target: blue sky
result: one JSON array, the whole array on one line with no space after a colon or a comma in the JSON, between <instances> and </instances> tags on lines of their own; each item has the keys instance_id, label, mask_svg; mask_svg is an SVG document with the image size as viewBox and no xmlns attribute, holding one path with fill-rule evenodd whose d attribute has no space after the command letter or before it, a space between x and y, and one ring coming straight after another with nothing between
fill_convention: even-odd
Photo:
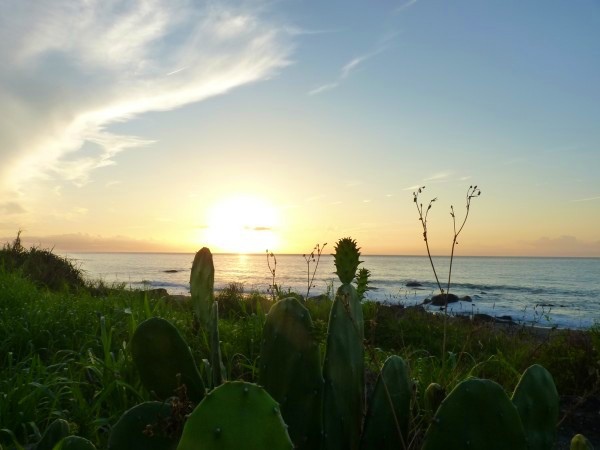
<instances>
[{"instance_id":1,"label":"blue sky","mask_svg":"<svg viewBox=\"0 0 600 450\"><path fill-rule=\"evenodd\" d=\"M420 254L424 250L411 191L426 184L425 198L438 197L430 222L433 251L446 254L451 238L450 204L461 205L468 185L479 184L483 195L474 203L461 245L463 254L600 256L600 126L600 4L596 1L452 1L307 2L91 1L85 3L6 0L0 4L0 55L6 66L0 74L0 108L5 119L0 125L0 235L10 237L20 228L33 241L70 250L140 250L193 251L205 244L222 251L262 251L265 244L282 252L307 252L314 244L352 235L367 253Z\"/></svg>"}]
</instances>

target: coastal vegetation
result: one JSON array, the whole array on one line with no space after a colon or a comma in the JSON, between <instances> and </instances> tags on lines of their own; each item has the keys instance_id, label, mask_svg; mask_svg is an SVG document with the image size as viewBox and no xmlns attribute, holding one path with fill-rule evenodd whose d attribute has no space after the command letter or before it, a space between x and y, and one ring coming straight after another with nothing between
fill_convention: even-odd
<instances>
[{"instance_id":1,"label":"coastal vegetation","mask_svg":"<svg viewBox=\"0 0 600 450\"><path fill-rule=\"evenodd\" d=\"M119 423L128 423L125 411L160 399L157 388L149 384L135 352L135 337L142 324L162 319L171 334L185 342L204 390L212 391L224 380L262 384L276 400L281 388L271 386L283 377L269 378L265 367L265 333L286 304L296 311L307 311L310 322L308 337L318 351L319 359L313 365L313 376L320 376L323 367L350 351L343 337L330 342L332 336L348 336L359 322L356 317L363 316L362 338L350 347L357 351L352 364L362 361L363 367L356 375L368 399L386 397L378 386L379 374L403 372L410 388L409 413L390 423L400 425L404 448L420 448L427 443L426 432L433 420L436 385L444 397L471 376L497 383L505 393L512 393L527 368L540 364L551 374L562 403L558 413L559 437L564 448L575 434L582 433L596 443L599 435L597 416L585 413L596 405L600 384L600 328L582 331L543 330L427 314L421 309L359 301L352 283L360 261L352 255L350 242L342 241L352 268L338 267L341 285L337 294L306 299L303 295L286 293L287 300L256 292L245 293L242 286L234 284L215 294L211 309L204 307L213 301L208 250L202 254L204 269L196 267L192 274L204 273L203 283L192 289L192 302L151 291L131 291L119 286L60 283L49 285L42 282L19 261L37 257L38 249L25 250L15 242L0 251L0 358L0 443L6 448L43 448L53 429L87 440L98 448L110 448ZM169 433L189 442L182 425L199 400L188 385L185 391L174 388L170 402L138 407L152 415L166 404L170 407ZM69 261L48 252L49 272L74 273L79 271ZM360 410L350 427L337 432L340 440L350 429L359 440L365 410ZM343 325L333 325L331 317L343 317L352 303L355 320ZM326 378L340 376L336 365L322 371ZM324 392L325 404L339 405L341 401ZM353 303L340 302L342 292L346 292ZM280 409L284 418L289 415L283 404ZM443 341L446 349L445 358L440 357ZM332 326L347 330L333 333ZM156 421L149 421L151 435ZM373 427L364 423L365 433ZM273 364L281 358L272 357Z\"/></svg>"}]
</instances>

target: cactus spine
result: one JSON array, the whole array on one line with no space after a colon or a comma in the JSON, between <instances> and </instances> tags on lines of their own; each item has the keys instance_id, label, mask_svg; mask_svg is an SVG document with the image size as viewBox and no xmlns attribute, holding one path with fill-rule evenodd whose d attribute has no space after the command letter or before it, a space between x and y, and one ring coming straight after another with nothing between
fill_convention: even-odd
<instances>
[{"instance_id":1,"label":"cactus spine","mask_svg":"<svg viewBox=\"0 0 600 450\"><path fill-rule=\"evenodd\" d=\"M325 358L323 372L325 382L323 408L325 449L353 450L359 448L365 406L364 377L364 326L362 308L356 289L350 284L355 276L359 261L360 254L355 241L349 238L339 240L336 245L335 264L339 278L343 283L338 290L330 313Z\"/></svg>"},{"instance_id":2,"label":"cactus spine","mask_svg":"<svg viewBox=\"0 0 600 450\"><path fill-rule=\"evenodd\" d=\"M165 399L174 395L177 388L182 384L186 385L188 398L197 403L203 398L205 391L204 385L195 363L191 350L177 329L169 322L160 318L151 318L141 323L136 329L131 342L133 359L138 369L142 382L147 389L154 392L161 399Z\"/></svg>"},{"instance_id":3,"label":"cactus spine","mask_svg":"<svg viewBox=\"0 0 600 450\"><path fill-rule=\"evenodd\" d=\"M296 449L319 449L321 444L323 379L321 372L319 349L318 343L313 336L314 326L308 310L294 298L286 298L274 304L268 313L263 331L263 338L261 351L259 383L281 406L281 413Z\"/></svg>"},{"instance_id":4,"label":"cactus spine","mask_svg":"<svg viewBox=\"0 0 600 450\"><path fill-rule=\"evenodd\" d=\"M526 450L527 446L522 424L516 409L513 405L501 386L490 380L471 378L458 384L442 403L437 411L427 432L422 450L435 450L439 449L456 450L468 449L473 450Z\"/></svg>"},{"instance_id":5,"label":"cactus spine","mask_svg":"<svg viewBox=\"0 0 600 450\"><path fill-rule=\"evenodd\" d=\"M526 369L514 391L512 401L518 412L526 434L529 450L540 450L553 448L556 435L556 426L559 414L559 397L552 376L545 368L536 364Z\"/></svg>"},{"instance_id":6,"label":"cactus spine","mask_svg":"<svg viewBox=\"0 0 600 450\"><path fill-rule=\"evenodd\" d=\"M412 390L407 365L403 359L394 355L387 359L377 380L367 416L361 442L361 450L376 450L385 449L394 450L408 447L408 430Z\"/></svg>"},{"instance_id":7,"label":"cactus spine","mask_svg":"<svg viewBox=\"0 0 600 450\"><path fill-rule=\"evenodd\" d=\"M204 247L196 253L193 263L190 276L190 287L193 309L198 325L208 331L210 325L211 310L214 300L214 267L212 255L208 248Z\"/></svg>"},{"instance_id":8,"label":"cactus spine","mask_svg":"<svg viewBox=\"0 0 600 450\"><path fill-rule=\"evenodd\" d=\"M254 384L243 382L227 382L216 388L208 394L192 413L186 423L177 450L240 450L291 450L293 446L280 413L278 405L265 390Z\"/></svg>"}]
</instances>

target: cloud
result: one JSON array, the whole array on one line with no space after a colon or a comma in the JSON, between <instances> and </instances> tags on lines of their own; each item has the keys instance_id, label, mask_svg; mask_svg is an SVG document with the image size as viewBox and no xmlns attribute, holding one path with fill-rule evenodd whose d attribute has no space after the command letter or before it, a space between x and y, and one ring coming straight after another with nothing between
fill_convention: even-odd
<instances>
[{"instance_id":1,"label":"cloud","mask_svg":"<svg viewBox=\"0 0 600 450\"><path fill-rule=\"evenodd\" d=\"M0 203L0 214L7 215L14 215L23 214L27 212L25 208L18 203L13 201L7 201L9 202Z\"/></svg>"},{"instance_id":2,"label":"cloud","mask_svg":"<svg viewBox=\"0 0 600 450\"><path fill-rule=\"evenodd\" d=\"M0 60L4 61L0 75L0 167L0 197L20 191L30 180L59 178L79 185L88 183L91 171L114 164L116 154L130 148L148 145L151 141L133 136L125 136L109 131L110 124L122 122L149 111L165 111L221 94L241 85L270 78L288 64L292 47L289 36L280 25L271 23L246 7L220 2L177 0L104 0L39 2L34 0L10 0L0 3Z\"/></svg>"},{"instance_id":3,"label":"cloud","mask_svg":"<svg viewBox=\"0 0 600 450\"><path fill-rule=\"evenodd\" d=\"M582 198L580 199L572 200L572 202L584 202L591 201L600 200L600 196L594 196L592 197Z\"/></svg>"},{"instance_id":4,"label":"cloud","mask_svg":"<svg viewBox=\"0 0 600 450\"><path fill-rule=\"evenodd\" d=\"M312 89L308 93L309 96L317 95L336 88L340 86L351 74L354 71L360 66L373 57L385 51L387 43L396 35L382 40L377 49L371 52L354 58L342 66L336 80L332 82L324 84Z\"/></svg>"},{"instance_id":5,"label":"cloud","mask_svg":"<svg viewBox=\"0 0 600 450\"><path fill-rule=\"evenodd\" d=\"M441 182L448 181L448 178L453 174L450 172L440 172L435 174L434 174L424 179L425 182Z\"/></svg>"},{"instance_id":6,"label":"cloud","mask_svg":"<svg viewBox=\"0 0 600 450\"><path fill-rule=\"evenodd\" d=\"M408 0L405 2L397 7L394 13L397 14L411 7L415 4L416 4L418 0Z\"/></svg>"},{"instance_id":7,"label":"cloud","mask_svg":"<svg viewBox=\"0 0 600 450\"><path fill-rule=\"evenodd\" d=\"M187 250L183 248L178 248L150 240L133 239L128 237L122 236L103 237L103 236L78 233L54 235L41 237L37 236L22 236L22 242L25 247L36 246L43 248L53 248L57 253L66 252L158 252L183 251ZM12 242L15 236L11 237L0 238L0 242Z\"/></svg>"},{"instance_id":8,"label":"cloud","mask_svg":"<svg viewBox=\"0 0 600 450\"><path fill-rule=\"evenodd\" d=\"M573 236L565 235L556 238L542 237L534 241L524 242L525 246L533 251L534 255L541 256L579 256L596 257L600 256L600 241L590 242L580 240Z\"/></svg>"}]
</instances>

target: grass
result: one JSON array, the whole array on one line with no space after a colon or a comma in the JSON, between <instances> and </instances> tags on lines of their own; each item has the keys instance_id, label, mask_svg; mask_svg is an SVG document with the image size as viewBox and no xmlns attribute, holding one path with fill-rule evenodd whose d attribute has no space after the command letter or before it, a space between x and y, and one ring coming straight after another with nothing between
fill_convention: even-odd
<instances>
[{"instance_id":1,"label":"grass","mask_svg":"<svg viewBox=\"0 0 600 450\"><path fill-rule=\"evenodd\" d=\"M189 303L153 297L119 287L75 286L64 283L53 289L33 277L19 266L0 265L0 444L10 448L29 445L37 441L50 422L61 417L71 424L72 431L90 440L99 448L105 448L110 428L125 410L152 396L142 388L129 348L130 339L137 324L149 317L156 316L168 319L179 328L189 344L199 365L210 353L206 334L194 332L191 307ZM491 324L452 319L447 321L444 363L441 356L445 317L428 314L417 308L406 308L364 302L367 375L368 389L372 388L381 365L390 354L398 354L408 362L415 385L415 418L411 440L417 445L426 425L419 408L425 388L432 382L440 383L448 392L461 380L470 375L494 379L511 392L524 368L534 363L541 363L553 373L560 394L578 396L597 395L600 384L600 328L577 332L555 330L541 337L531 328L519 328L507 332ZM219 325L224 363L229 380L257 381L257 370L265 316L272 302L271 296L244 292L242 285L234 284L217 295L221 318ZM321 342L323 356L331 299L324 297L305 302L315 324L315 334Z\"/></svg>"}]
</instances>

